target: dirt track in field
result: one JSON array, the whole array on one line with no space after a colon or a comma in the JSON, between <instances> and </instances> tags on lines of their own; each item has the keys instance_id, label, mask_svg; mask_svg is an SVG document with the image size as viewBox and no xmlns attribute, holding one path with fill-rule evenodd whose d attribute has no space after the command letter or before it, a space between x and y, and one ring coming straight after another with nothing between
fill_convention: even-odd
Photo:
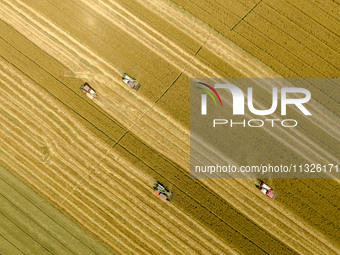
<instances>
[{"instance_id":1,"label":"dirt track in field","mask_svg":"<svg viewBox=\"0 0 340 255\"><path fill-rule=\"evenodd\" d=\"M314 22L310 28L287 14L287 10L301 11L289 1L284 5L267 1L241 3L217 1L208 6L187 1L123 1L59 1L58 5L51 1L1 1L0 6L1 55L0 84L5 100L1 101L0 162L81 226L116 253L153 254L160 251L169 254L280 254L339 254L339 180L267 180L280 192L277 200L271 201L261 194L250 179L190 179L189 174L189 77L319 77L340 76L336 64L338 58L336 20L329 3L322 5L324 11L315 19L310 18L319 2L315 0L303 17L306 23ZM310 104L314 118L310 120L292 113L303 128L289 134L282 128L251 133L255 137L266 137L268 142L261 153L265 154L278 144L284 159L302 162L315 160L322 163L339 161L339 131L333 127L339 125L339 89L330 83L326 88L309 87L315 100ZM172 204L163 203L151 192L154 181L161 181L176 194ZM125 72L134 75L143 85L136 94L121 82L121 75ZM79 87L85 80L93 86L100 97L94 103L79 92ZM280 20L288 23L286 44L279 38L286 38L281 28L268 36L263 28L279 27ZM235 151L226 152L231 162L240 163L242 159ZM270 92L267 86L259 86L264 103ZM300 45L302 30L310 39ZM296 55L290 52L297 44L301 48ZM279 13L279 22L269 10ZM279 49L267 50L281 44ZM274 155L273 160L283 160ZM216 155L214 151L205 156ZM298 27L301 31L291 32ZM325 23L323 14L329 21Z\"/></svg>"}]
</instances>

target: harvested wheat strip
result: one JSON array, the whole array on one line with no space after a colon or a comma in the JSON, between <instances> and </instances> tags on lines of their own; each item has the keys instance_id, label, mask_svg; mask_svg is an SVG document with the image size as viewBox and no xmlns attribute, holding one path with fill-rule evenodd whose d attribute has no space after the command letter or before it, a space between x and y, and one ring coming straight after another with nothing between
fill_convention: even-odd
<instances>
[{"instance_id":1,"label":"harvested wheat strip","mask_svg":"<svg viewBox=\"0 0 340 255\"><path fill-rule=\"evenodd\" d=\"M287 245L300 253L304 253L322 254L327 250L328 254L337 254L338 249L327 237L320 233L317 229L301 219L297 217L283 205L272 206L274 205L257 190L249 189L249 181L237 180L227 180L219 181L211 179L212 180L203 180L203 183L217 191L218 193L234 207L243 212L246 216L254 221ZM235 192L231 192L224 188L227 186L233 186L237 192L244 194L240 199L240 196L235 196ZM233 185L229 183L233 181ZM251 202L255 200L257 202Z\"/></svg>"},{"instance_id":2,"label":"harvested wheat strip","mask_svg":"<svg viewBox=\"0 0 340 255\"><path fill-rule=\"evenodd\" d=\"M140 174L131 175L127 178L122 179L118 172L127 173L132 170L126 167L127 163L123 165L127 168L125 170L121 164L121 167L116 167L108 166L106 171L111 173L109 178L109 176L99 182L99 179L95 182L92 181L93 177L94 179L93 174L91 180L86 186L95 184L100 185L98 190L106 191L108 192L106 196L108 200L114 199L114 200L118 199L117 204L125 204L128 206L135 204L139 207L138 210L144 210L141 203L141 199L148 201L149 196L142 196L150 192L150 188L146 186L147 189L145 191L139 190L140 185L131 184L131 178L135 179L137 178L133 176L140 176ZM120 194L119 187L121 186L120 190L124 190L122 194L126 196L126 190L133 190L135 194L138 194L138 198L133 196L123 197L120 198ZM164 227L171 226L171 221L165 220L166 218L170 219L174 218L177 213L173 214L169 213L171 214L164 216ZM162 214L166 212L165 208L157 204L153 204L152 209L162 213ZM152 211L148 210L148 213L144 213L145 216L141 215L140 217L147 217L148 221L152 214L153 215ZM155 219L155 224L163 218L157 217ZM93 200L95 201L99 201L101 197L98 197ZM185 221L180 225L185 227ZM139 213L137 212L133 212L132 216ZM117 208L114 206L108 206L108 207ZM98 193L96 192L92 195L94 196ZM109 169L116 169L113 171ZM108 185L108 180L110 180ZM122 168L122 170L118 170ZM145 186L145 184L141 186ZM100 169L97 170L100 171Z\"/></svg>"},{"instance_id":3,"label":"harvested wheat strip","mask_svg":"<svg viewBox=\"0 0 340 255\"><path fill-rule=\"evenodd\" d=\"M110 183L114 180L119 180L119 182L123 183L123 188L133 190L139 187L144 187L150 189L150 177L144 174L134 165L130 163L128 159L121 155L115 155L112 160L106 159L109 161L104 164L104 161L101 165L106 170L102 172L107 176L103 179ZM185 216L178 209L176 213L169 213L165 218L171 219L176 218L181 219ZM156 209L160 212L166 213L166 211L162 209L163 207L157 203L153 203L152 208ZM146 211L147 215L153 215L152 210ZM171 223L164 219L165 226ZM186 230L191 232L191 228L185 228ZM201 235L206 232L200 230ZM150 202L146 196L145 200ZM107 197L111 197L115 194L112 194ZM143 194L143 192L138 192L138 194ZM129 199L138 199L133 197L132 197ZM203 239L201 243L206 243ZM202 237L194 237L200 239ZM98 168L98 171L101 171L100 168ZM135 183L137 184L131 184L131 182ZM127 176L124 178L121 176ZM115 186L119 184L117 184L111 186ZM184 222L182 226L185 226ZM110 188L107 189L110 190Z\"/></svg>"}]
</instances>

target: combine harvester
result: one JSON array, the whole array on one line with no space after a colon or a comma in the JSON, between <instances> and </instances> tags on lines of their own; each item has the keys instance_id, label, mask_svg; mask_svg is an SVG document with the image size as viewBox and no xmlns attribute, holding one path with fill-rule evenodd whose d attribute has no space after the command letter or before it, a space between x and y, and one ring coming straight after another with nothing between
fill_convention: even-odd
<instances>
[{"instance_id":1,"label":"combine harvester","mask_svg":"<svg viewBox=\"0 0 340 255\"><path fill-rule=\"evenodd\" d=\"M97 96L96 92L92 89L88 83L87 82L83 84L80 88L80 90L84 93L92 100L96 98Z\"/></svg>"},{"instance_id":2,"label":"combine harvester","mask_svg":"<svg viewBox=\"0 0 340 255\"><path fill-rule=\"evenodd\" d=\"M267 185L263 182L261 180L260 185L259 187L262 193L263 193L272 199L274 199L276 197L277 193L277 192L272 189Z\"/></svg>"},{"instance_id":3,"label":"combine harvester","mask_svg":"<svg viewBox=\"0 0 340 255\"><path fill-rule=\"evenodd\" d=\"M123 81L130 87L136 91L141 87L140 83L136 80L132 78L125 73L122 78Z\"/></svg>"},{"instance_id":4,"label":"combine harvester","mask_svg":"<svg viewBox=\"0 0 340 255\"><path fill-rule=\"evenodd\" d=\"M158 182L157 183L157 184L154 189L155 193L162 199L169 202L173 199L174 195L174 194L166 189L163 185Z\"/></svg>"}]
</instances>

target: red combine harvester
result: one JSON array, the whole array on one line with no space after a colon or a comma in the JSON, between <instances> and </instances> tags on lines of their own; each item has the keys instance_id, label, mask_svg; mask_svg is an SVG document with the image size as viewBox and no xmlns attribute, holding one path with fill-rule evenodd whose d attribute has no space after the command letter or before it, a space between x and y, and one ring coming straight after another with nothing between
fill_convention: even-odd
<instances>
[{"instance_id":1,"label":"red combine harvester","mask_svg":"<svg viewBox=\"0 0 340 255\"><path fill-rule=\"evenodd\" d=\"M156 194L162 199L169 202L173 199L174 195L174 194L166 189L163 185L158 182L157 183L157 184L155 188L154 189Z\"/></svg>"},{"instance_id":2,"label":"red combine harvester","mask_svg":"<svg viewBox=\"0 0 340 255\"><path fill-rule=\"evenodd\" d=\"M140 83L136 80L132 78L125 73L122 78L123 81L130 87L136 91L141 87Z\"/></svg>"},{"instance_id":3,"label":"red combine harvester","mask_svg":"<svg viewBox=\"0 0 340 255\"><path fill-rule=\"evenodd\" d=\"M84 93L92 100L96 98L97 96L96 92L92 89L88 83L87 82L83 84L80 88L80 90Z\"/></svg>"},{"instance_id":4,"label":"red combine harvester","mask_svg":"<svg viewBox=\"0 0 340 255\"><path fill-rule=\"evenodd\" d=\"M272 199L274 199L276 197L277 193L277 192L272 189L267 185L263 182L261 181L260 185L259 187L262 193L263 193Z\"/></svg>"}]
</instances>

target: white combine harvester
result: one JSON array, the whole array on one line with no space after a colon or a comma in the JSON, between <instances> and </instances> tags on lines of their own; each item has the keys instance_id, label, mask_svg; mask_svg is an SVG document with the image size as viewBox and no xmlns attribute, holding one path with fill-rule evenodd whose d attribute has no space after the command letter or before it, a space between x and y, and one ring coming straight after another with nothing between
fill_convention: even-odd
<instances>
[{"instance_id":1,"label":"white combine harvester","mask_svg":"<svg viewBox=\"0 0 340 255\"><path fill-rule=\"evenodd\" d=\"M132 78L125 73L122 78L123 81L130 87L136 91L141 87L140 83L136 80Z\"/></svg>"},{"instance_id":2,"label":"white combine harvester","mask_svg":"<svg viewBox=\"0 0 340 255\"><path fill-rule=\"evenodd\" d=\"M83 84L80 88L80 90L84 93L92 100L96 98L97 96L96 92L92 89L88 83L87 82Z\"/></svg>"},{"instance_id":3,"label":"white combine harvester","mask_svg":"<svg viewBox=\"0 0 340 255\"><path fill-rule=\"evenodd\" d=\"M173 199L174 195L174 194L166 189L163 185L158 182L157 183L154 189L155 193L162 199L169 202Z\"/></svg>"},{"instance_id":4,"label":"white combine harvester","mask_svg":"<svg viewBox=\"0 0 340 255\"><path fill-rule=\"evenodd\" d=\"M260 189L262 193L263 193L272 199L276 198L277 192L275 191L270 187L266 184L264 182L260 181L259 189Z\"/></svg>"}]
</instances>

